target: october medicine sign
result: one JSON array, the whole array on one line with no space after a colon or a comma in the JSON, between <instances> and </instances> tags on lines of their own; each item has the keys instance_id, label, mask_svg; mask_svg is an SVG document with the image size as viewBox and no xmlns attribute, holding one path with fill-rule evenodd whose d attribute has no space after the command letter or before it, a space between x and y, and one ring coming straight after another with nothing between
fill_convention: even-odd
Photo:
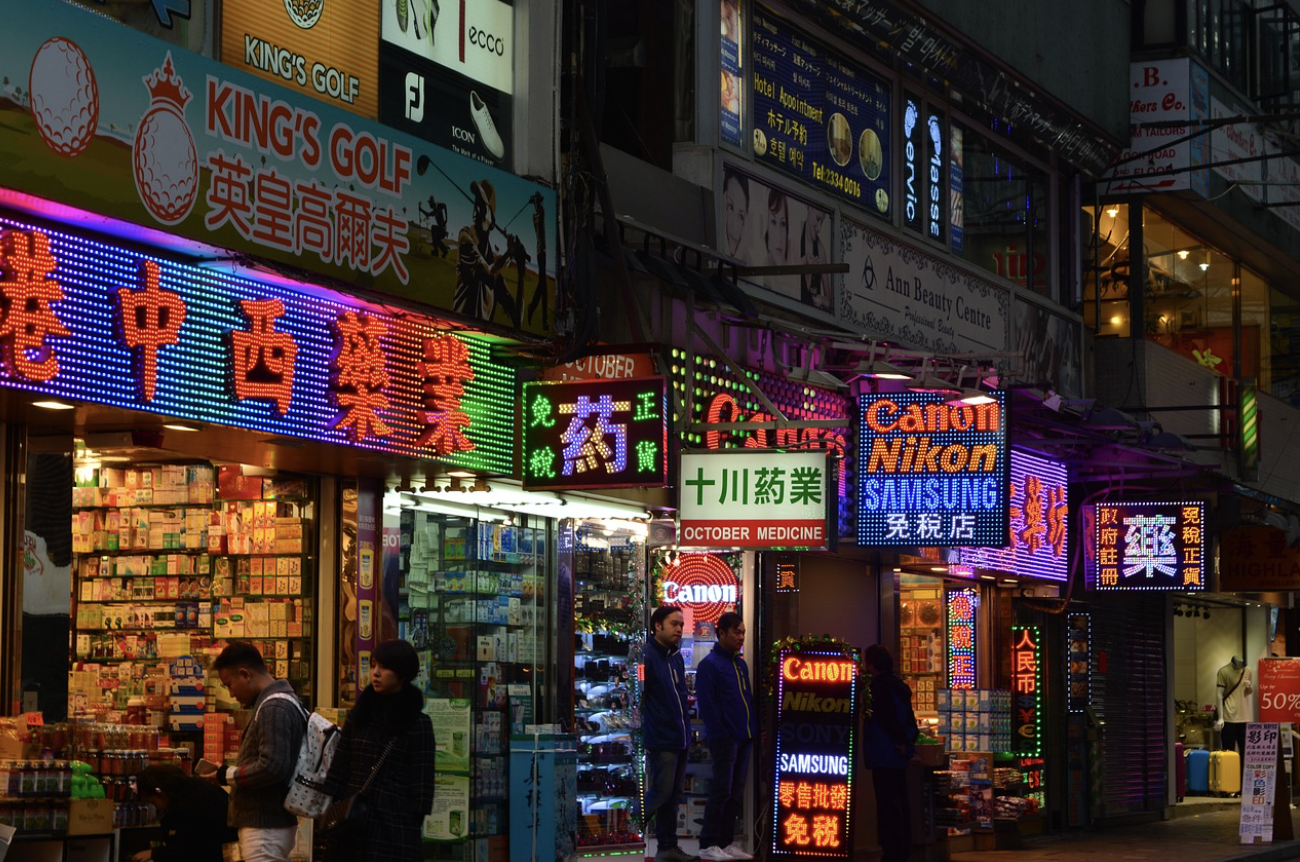
<instances>
[{"instance_id":1,"label":"october medicine sign","mask_svg":"<svg viewBox=\"0 0 1300 862\"><path fill-rule=\"evenodd\" d=\"M831 458L824 452L788 452L753 450L723 450L682 454L681 461L679 542L684 547L787 548L822 549L830 547Z\"/></svg>"}]
</instances>

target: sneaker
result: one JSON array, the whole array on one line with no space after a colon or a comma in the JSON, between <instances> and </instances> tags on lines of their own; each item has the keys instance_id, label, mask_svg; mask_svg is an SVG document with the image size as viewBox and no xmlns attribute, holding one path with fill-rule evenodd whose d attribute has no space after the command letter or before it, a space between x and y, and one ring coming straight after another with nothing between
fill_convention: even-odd
<instances>
[{"instance_id":1,"label":"sneaker","mask_svg":"<svg viewBox=\"0 0 1300 862\"><path fill-rule=\"evenodd\" d=\"M699 862L700 857L689 854L684 851L679 847L674 846L657 852L654 858L655 862Z\"/></svg>"},{"instance_id":2,"label":"sneaker","mask_svg":"<svg viewBox=\"0 0 1300 862\"><path fill-rule=\"evenodd\" d=\"M485 103L478 97L476 92L471 91L471 116L478 131L483 146L494 159L501 159L504 154L504 144L497 130Z\"/></svg>"},{"instance_id":3,"label":"sneaker","mask_svg":"<svg viewBox=\"0 0 1300 862\"><path fill-rule=\"evenodd\" d=\"M733 843L724 848L724 852L733 860L753 860L755 857L747 852L736 843Z\"/></svg>"},{"instance_id":4,"label":"sneaker","mask_svg":"<svg viewBox=\"0 0 1300 862\"><path fill-rule=\"evenodd\" d=\"M699 858L708 862L731 862L732 858L727 852L717 845L700 849Z\"/></svg>"}]
</instances>

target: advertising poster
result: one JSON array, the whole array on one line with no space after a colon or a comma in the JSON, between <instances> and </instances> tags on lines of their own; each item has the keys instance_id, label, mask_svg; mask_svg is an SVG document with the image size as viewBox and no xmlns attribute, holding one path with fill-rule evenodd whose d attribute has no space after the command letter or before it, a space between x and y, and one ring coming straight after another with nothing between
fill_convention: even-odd
<instances>
[{"instance_id":1,"label":"advertising poster","mask_svg":"<svg viewBox=\"0 0 1300 862\"><path fill-rule=\"evenodd\" d=\"M472 718L470 699L428 698L425 703L425 712L429 715L433 725L436 743L437 767L440 773L448 771L469 771Z\"/></svg>"},{"instance_id":2,"label":"advertising poster","mask_svg":"<svg viewBox=\"0 0 1300 862\"><path fill-rule=\"evenodd\" d=\"M435 793L432 811L424 819L422 835L427 841L458 841L466 838L470 833L470 777L463 774L450 774L442 772L441 762L435 780Z\"/></svg>"},{"instance_id":3,"label":"advertising poster","mask_svg":"<svg viewBox=\"0 0 1300 862\"><path fill-rule=\"evenodd\" d=\"M887 82L829 50L766 9L754 7L752 32L754 113L753 150L757 160L886 219L890 217L890 87Z\"/></svg>"},{"instance_id":4,"label":"advertising poster","mask_svg":"<svg viewBox=\"0 0 1300 862\"><path fill-rule=\"evenodd\" d=\"M1300 722L1300 658L1261 658L1258 663L1259 681L1259 718L1263 721L1295 724Z\"/></svg>"},{"instance_id":5,"label":"advertising poster","mask_svg":"<svg viewBox=\"0 0 1300 862\"><path fill-rule=\"evenodd\" d=\"M720 139L722 143L737 147L742 146L745 96L745 73L742 53L740 48L743 36L743 18L740 8L740 0L720 0L721 25L720 48Z\"/></svg>"},{"instance_id":6,"label":"advertising poster","mask_svg":"<svg viewBox=\"0 0 1300 862\"><path fill-rule=\"evenodd\" d=\"M382 38L379 48L380 78L380 121L480 162L508 168L514 157L507 149L512 137L515 41L513 4L499 0L459 0L389 0L378 5Z\"/></svg>"},{"instance_id":7,"label":"advertising poster","mask_svg":"<svg viewBox=\"0 0 1300 862\"><path fill-rule=\"evenodd\" d=\"M1275 793L1280 747L1280 729L1278 723L1247 723L1246 731L1239 828L1240 844L1272 843Z\"/></svg>"},{"instance_id":8,"label":"advertising poster","mask_svg":"<svg viewBox=\"0 0 1300 862\"><path fill-rule=\"evenodd\" d=\"M152 230L142 238L192 252L231 249L344 283L356 290L396 295L477 321L543 334L552 331L546 308L554 309L554 260L545 259L546 233L554 233L555 197L550 190L243 71L177 48L57 0L34 0L0 32L0 148L6 187Z\"/></svg>"}]
</instances>

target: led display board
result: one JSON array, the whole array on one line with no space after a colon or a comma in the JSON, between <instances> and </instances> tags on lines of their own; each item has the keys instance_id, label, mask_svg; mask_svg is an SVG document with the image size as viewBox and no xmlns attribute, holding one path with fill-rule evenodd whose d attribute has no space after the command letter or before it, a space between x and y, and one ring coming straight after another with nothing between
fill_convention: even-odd
<instances>
[{"instance_id":1,"label":"led display board","mask_svg":"<svg viewBox=\"0 0 1300 862\"><path fill-rule=\"evenodd\" d=\"M508 328L549 335L553 325L555 255L546 256L548 231L554 242L555 191L342 109L338 100L317 101L278 83L171 45L58 0L31 0L0 29L0 74L13 85L0 96L0 163L22 167L4 173L5 188L172 235L174 245L198 243L257 257ZM52 213L56 207L13 196L19 205ZM460 94L468 114L473 93Z\"/></svg>"},{"instance_id":2,"label":"led display board","mask_svg":"<svg viewBox=\"0 0 1300 862\"><path fill-rule=\"evenodd\" d=\"M839 536L849 533L851 518L849 487L851 469L848 436L851 423L849 399L833 390L814 386L775 373L744 369L738 374L724 360L704 354L687 355L686 351L675 348L671 351L671 377L675 403L689 404L691 424L681 438L685 447L715 450L739 448L826 451L835 456L835 508ZM775 418L750 387L758 388L788 420L842 420L842 427L795 427L780 429L733 429L713 428L723 423L770 422Z\"/></svg>"},{"instance_id":3,"label":"led display board","mask_svg":"<svg viewBox=\"0 0 1300 862\"><path fill-rule=\"evenodd\" d=\"M797 593L801 590L799 586L800 576L799 555L791 553L782 553L774 555L774 565L775 569L776 593Z\"/></svg>"},{"instance_id":4,"label":"led display board","mask_svg":"<svg viewBox=\"0 0 1300 862\"><path fill-rule=\"evenodd\" d=\"M1068 472L1065 464L1012 449L1010 456L1010 497L1009 510L1010 542L1006 548L961 548L958 552L958 563L970 567L1063 582L1068 579L1069 569L1068 525L1069 521Z\"/></svg>"},{"instance_id":5,"label":"led display board","mask_svg":"<svg viewBox=\"0 0 1300 862\"><path fill-rule=\"evenodd\" d=\"M859 398L859 433L857 529L860 546L1005 547L1008 543L1008 433L1005 392L994 391L992 404L970 405L950 401L951 395L932 392L865 394Z\"/></svg>"},{"instance_id":6,"label":"led display board","mask_svg":"<svg viewBox=\"0 0 1300 862\"><path fill-rule=\"evenodd\" d=\"M1015 705L1014 716L1014 746L1017 753L1024 756L1037 756L1041 754L1042 712L1041 632L1038 626L1017 625L1012 627L1012 688Z\"/></svg>"},{"instance_id":7,"label":"led display board","mask_svg":"<svg viewBox=\"0 0 1300 862\"><path fill-rule=\"evenodd\" d=\"M667 484L666 381L661 377L636 379L569 382L527 382L523 386L522 439L523 486L535 489L655 487Z\"/></svg>"},{"instance_id":8,"label":"led display board","mask_svg":"<svg viewBox=\"0 0 1300 862\"><path fill-rule=\"evenodd\" d=\"M976 590L967 588L949 590L947 596L948 633L947 652L948 687L952 689L974 689L976 684L976 611L978 604L978 594Z\"/></svg>"},{"instance_id":9,"label":"led display board","mask_svg":"<svg viewBox=\"0 0 1300 862\"><path fill-rule=\"evenodd\" d=\"M332 442L499 472L512 471L515 434L514 372L492 362L487 341L450 331L445 324L413 313L391 314L372 308L229 275L213 269L179 264L78 237L0 218L0 293L2 297L0 386L266 432L287 437Z\"/></svg>"},{"instance_id":10,"label":"led display board","mask_svg":"<svg viewBox=\"0 0 1300 862\"><path fill-rule=\"evenodd\" d=\"M698 553L687 553L667 560L663 567L661 594L657 597L660 604L668 604L691 610L690 618L697 622L715 623L723 613L736 610L739 599L739 579L736 572L723 556Z\"/></svg>"},{"instance_id":11,"label":"led display board","mask_svg":"<svg viewBox=\"0 0 1300 862\"><path fill-rule=\"evenodd\" d=\"M759 5L752 13L753 89L754 114L753 149L757 160L887 219L891 212L890 130L891 88L887 81L828 49Z\"/></svg>"},{"instance_id":12,"label":"led display board","mask_svg":"<svg viewBox=\"0 0 1300 862\"><path fill-rule=\"evenodd\" d=\"M858 668L856 656L842 653L787 649L778 650L777 723L772 858L811 857L845 859L852 857L851 813L853 809L852 778L856 770L855 739Z\"/></svg>"},{"instance_id":13,"label":"led display board","mask_svg":"<svg viewBox=\"0 0 1300 862\"><path fill-rule=\"evenodd\" d=\"M1131 502L1127 503L1099 503L1092 507L1091 551L1086 569L1089 587L1101 591L1163 590L1199 591L1207 588L1206 531L1206 505L1202 502Z\"/></svg>"},{"instance_id":14,"label":"led display board","mask_svg":"<svg viewBox=\"0 0 1300 862\"><path fill-rule=\"evenodd\" d=\"M685 453L681 456L679 545L689 547L768 549L776 548L829 549L834 538L828 517L832 463L825 452L784 452L768 450L725 450Z\"/></svg>"}]
</instances>

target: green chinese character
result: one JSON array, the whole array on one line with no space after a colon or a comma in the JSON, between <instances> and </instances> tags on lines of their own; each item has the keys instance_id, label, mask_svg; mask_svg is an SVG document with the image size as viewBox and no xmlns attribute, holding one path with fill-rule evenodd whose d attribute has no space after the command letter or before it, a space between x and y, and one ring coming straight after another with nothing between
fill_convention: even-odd
<instances>
[{"instance_id":1,"label":"green chinese character","mask_svg":"<svg viewBox=\"0 0 1300 862\"><path fill-rule=\"evenodd\" d=\"M555 425L555 420L551 415L553 407L551 400L539 393L535 397L531 407L532 420L529 427L543 427L548 428Z\"/></svg>"},{"instance_id":2,"label":"green chinese character","mask_svg":"<svg viewBox=\"0 0 1300 862\"><path fill-rule=\"evenodd\" d=\"M531 453L529 460L530 471L535 478L544 479L554 478L556 475L554 466L557 455L551 447L541 447Z\"/></svg>"},{"instance_id":3,"label":"green chinese character","mask_svg":"<svg viewBox=\"0 0 1300 862\"><path fill-rule=\"evenodd\" d=\"M683 486L694 486L697 494L697 506L703 506L704 492L706 487L716 485L718 481L704 478L704 471L702 467L697 469L697 473L696 478L683 480Z\"/></svg>"},{"instance_id":4,"label":"green chinese character","mask_svg":"<svg viewBox=\"0 0 1300 862\"><path fill-rule=\"evenodd\" d=\"M658 457L658 442L649 440L642 440L636 445L637 467L637 472L654 472L658 470L660 461Z\"/></svg>"},{"instance_id":5,"label":"green chinese character","mask_svg":"<svg viewBox=\"0 0 1300 862\"><path fill-rule=\"evenodd\" d=\"M637 394L637 401L633 421L637 421L655 419L659 418L658 401L658 392L645 392Z\"/></svg>"},{"instance_id":6,"label":"green chinese character","mask_svg":"<svg viewBox=\"0 0 1300 862\"><path fill-rule=\"evenodd\" d=\"M823 483L822 472L819 468L807 467L800 467L791 471L789 486L791 504L808 503L814 504L822 502Z\"/></svg>"}]
</instances>

